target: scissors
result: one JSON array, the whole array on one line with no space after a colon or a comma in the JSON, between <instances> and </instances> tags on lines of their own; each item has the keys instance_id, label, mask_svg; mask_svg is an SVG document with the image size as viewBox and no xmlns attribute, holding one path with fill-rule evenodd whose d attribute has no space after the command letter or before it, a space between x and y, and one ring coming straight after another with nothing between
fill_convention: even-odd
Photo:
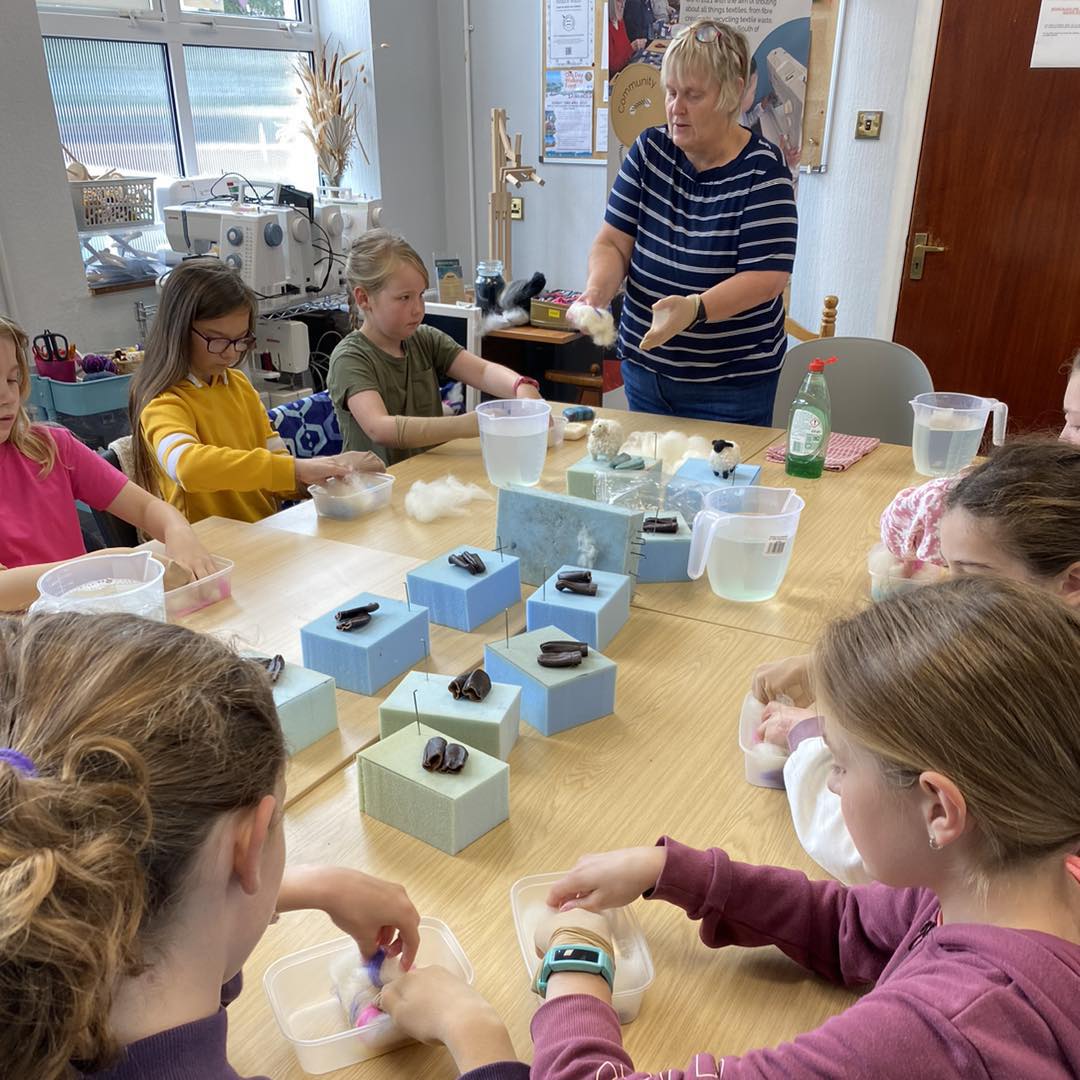
<instances>
[{"instance_id":1,"label":"scissors","mask_svg":"<svg viewBox=\"0 0 1080 1080\"><path fill-rule=\"evenodd\" d=\"M68 339L63 335L46 329L33 339L33 350L35 358L43 361L58 362L67 361L69 357L69 346Z\"/></svg>"}]
</instances>

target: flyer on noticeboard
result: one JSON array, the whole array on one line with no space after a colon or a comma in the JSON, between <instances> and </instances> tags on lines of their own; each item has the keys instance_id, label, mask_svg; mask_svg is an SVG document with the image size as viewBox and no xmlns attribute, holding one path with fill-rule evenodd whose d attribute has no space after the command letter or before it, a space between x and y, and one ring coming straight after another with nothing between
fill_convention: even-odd
<instances>
[{"instance_id":1,"label":"flyer on noticeboard","mask_svg":"<svg viewBox=\"0 0 1080 1080\"><path fill-rule=\"evenodd\" d=\"M732 25L746 36L751 59L750 74L740 107L740 123L778 146L795 176L801 159L803 118L810 39L810 0L609 0L607 5L611 135L609 139L609 174L616 172L627 147L647 127L664 123L664 95L658 74L668 42L684 27L702 18Z\"/></svg>"}]
</instances>

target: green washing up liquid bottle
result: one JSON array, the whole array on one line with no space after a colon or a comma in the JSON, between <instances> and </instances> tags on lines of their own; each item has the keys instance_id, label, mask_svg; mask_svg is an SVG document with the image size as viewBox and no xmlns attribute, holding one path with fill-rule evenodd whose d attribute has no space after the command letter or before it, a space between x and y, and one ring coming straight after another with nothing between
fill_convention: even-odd
<instances>
[{"instance_id":1,"label":"green washing up liquid bottle","mask_svg":"<svg viewBox=\"0 0 1080 1080\"><path fill-rule=\"evenodd\" d=\"M830 399L824 373L825 366L837 361L836 356L823 360L819 358L811 361L807 374L791 406L787 431L785 470L788 475L805 478L817 478L822 475L831 428Z\"/></svg>"}]
</instances>

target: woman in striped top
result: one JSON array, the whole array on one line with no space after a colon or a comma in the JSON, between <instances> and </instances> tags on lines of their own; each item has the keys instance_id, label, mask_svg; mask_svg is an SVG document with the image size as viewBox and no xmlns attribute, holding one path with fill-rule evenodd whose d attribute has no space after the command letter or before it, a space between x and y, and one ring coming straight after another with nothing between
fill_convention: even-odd
<instances>
[{"instance_id":1,"label":"woman in striped top","mask_svg":"<svg viewBox=\"0 0 1080 1080\"><path fill-rule=\"evenodd\" d=\"M628 150L609 198L605 221L591 248L584 302L601 308L609 304L625 277L626 287L618 344L628 401L632 410L706 419L768 425L786 344L782 296L794 262L797 225L792 178L779 149L738 124L740 101L750 71L746 38L725 24L702 19L683 30L666 51L661 74L666 96L667 128L648 128Z\"/></svg>"}]
</instances>

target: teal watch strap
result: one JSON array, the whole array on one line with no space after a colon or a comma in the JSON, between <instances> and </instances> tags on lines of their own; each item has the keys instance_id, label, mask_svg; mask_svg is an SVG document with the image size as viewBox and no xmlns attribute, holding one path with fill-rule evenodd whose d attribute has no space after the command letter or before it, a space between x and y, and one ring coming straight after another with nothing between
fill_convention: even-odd
<instances>
[{"instance_id":1,"label":"teal watch strap","mask_svg":"<svg viewBox=\"0 0 1080 1080\"><path fill-rule=\"evenodd\" d=\"M547 984L551 975L563 972L573 971L601 975L613 990L614 966L612 958L606 951L591 945L557 945L549 949L543 959L535 985L536 992L542 997L546 997Z\"/></svg>"}]
</instances>

